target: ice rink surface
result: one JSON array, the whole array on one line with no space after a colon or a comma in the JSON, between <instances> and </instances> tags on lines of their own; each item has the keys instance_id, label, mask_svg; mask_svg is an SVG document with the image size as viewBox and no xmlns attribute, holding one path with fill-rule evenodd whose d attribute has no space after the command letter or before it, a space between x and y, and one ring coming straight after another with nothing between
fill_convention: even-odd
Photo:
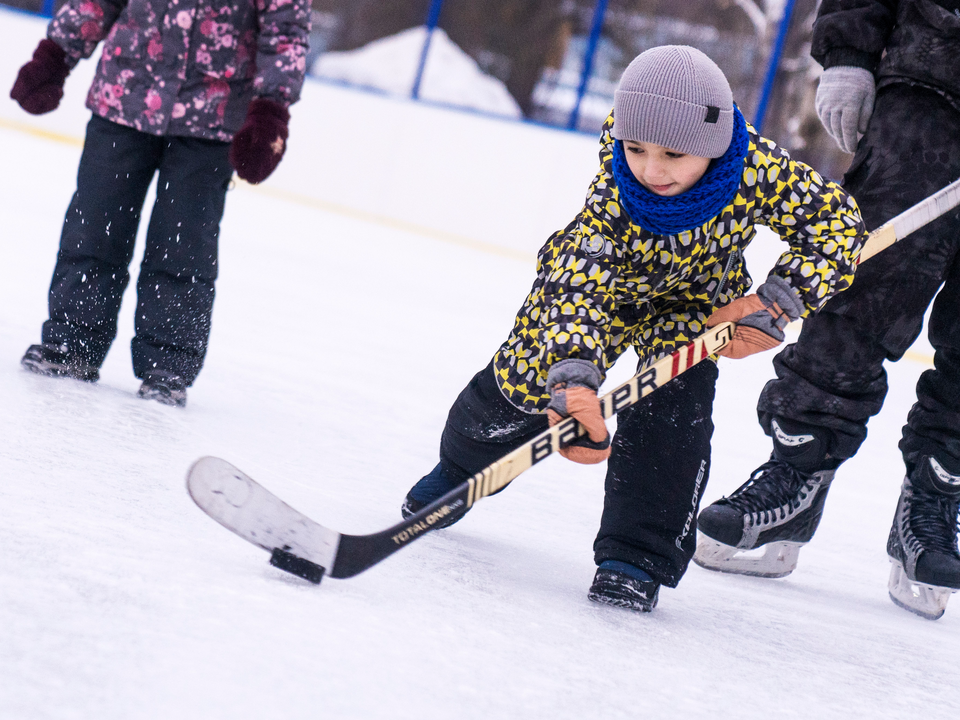
<instances>
[{"instance_id":1,"label":"ice rink surface","mask_svg":"<svg viewBox=\"0 0 960 720\"><path fill-rule=\"evenodd\" d=\"M445 413L461 388L502 342L533 277L536 248L577 213L596 165L596 139L307 82L293 116L287 156L275 175L257 189L241 182L229 193L221 237L221 271L208 359L183 411L138 399L129 356L135 295L126 295L117 339L96 385L41 378L21 370L18 358L39 336L62 218L73 189L87 112L82 106L95 62L76 68L59 111L34 119L6 97L18 69L44 34L43 20L0 10L0 248L0 720L399 718L948 718L956 715L960 599L935 623L896 608L887 597L886 538L903 474L896 442L931 350L923 340L903 362L889 367L891 393L859 455L841 468L816 539L802 551L798 571L782 581L726 576L691 567L677 590L665 589L652 616L592 605L585 597L594 569L591 546L601 510L603 470L551 459L519 478L508 491L482 503L460 525L426 537L357 578L314 586L268 566L266 554L223 530L194 507L183 486L186 468L202 454L225 457L306 514L341 532L368 533L393 524L407 488L434 465ZM772 373L770 353L739 362L721 361L712 475L705 503L735 489L770 451L755 418L755 397ZM784 244L764 232L748 254L751 272L761 280ZM623 380L634 368L625 357L608 382Z\"/></svg>"}]
</instances>

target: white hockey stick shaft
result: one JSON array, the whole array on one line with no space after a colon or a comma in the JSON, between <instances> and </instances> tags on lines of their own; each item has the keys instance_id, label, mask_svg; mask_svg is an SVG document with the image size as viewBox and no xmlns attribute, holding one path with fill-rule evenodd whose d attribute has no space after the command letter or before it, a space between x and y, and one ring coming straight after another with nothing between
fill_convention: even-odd
<instances>
[{"instance_id":1,"label":"white hockey stick shaft","mask_svg":"<svg viewBox=\"0 0 960 720\"><path fill-rule=\"evenodd\" d=\"M960 178L931 196L913 206L885 223L870 234L860 253L858 264L862 263L911 233L943 215L960 204Z\"/></svg>"}]
</instances>

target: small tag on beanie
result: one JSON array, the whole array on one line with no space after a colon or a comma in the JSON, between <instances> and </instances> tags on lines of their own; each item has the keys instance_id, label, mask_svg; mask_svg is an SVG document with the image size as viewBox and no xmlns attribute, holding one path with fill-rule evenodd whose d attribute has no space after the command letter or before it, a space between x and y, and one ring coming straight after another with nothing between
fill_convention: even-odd
<instances>
[{"instance_id":1,"label":"small tag on beanie","mask_svg":"<svg viewBox=\"0 0 960 720\"><path fill-rule=\"evenodd\" d=\"M716 124L719 118L720 111L719 107L713 106L707 106L707 113L704 122L712 124Z\"/></svg>"}]
</instances>

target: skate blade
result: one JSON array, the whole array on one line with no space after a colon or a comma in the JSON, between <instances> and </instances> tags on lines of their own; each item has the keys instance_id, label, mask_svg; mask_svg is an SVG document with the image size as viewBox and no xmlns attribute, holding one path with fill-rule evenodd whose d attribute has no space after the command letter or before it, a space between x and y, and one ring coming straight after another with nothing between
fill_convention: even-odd
<instances>
[{"instance_id":1,"label":"skate blade","mask_svg":"<svg viewBox=\"0 0 960 720\"><path fill-rule=\"evenodd\" d=\"M780 578L789 575L796 568L800 549L806 543L783 541L769 543L759 548L746 550L723 544L701 533L698 539L697 549L693 559L696 564L706 569L726 573L769 578Z\"/></svg>"},{"instance_id":2,"label":"skate blade","mask_svg":"<svg viewBox=\"0 0 960 720\"><path fill-rule=\"evenodd\" d=\"M910 580L900 562L891 559L891 571L888 583L889 594L892 601L900 607L925 619L936 620L943 616L951 594L958 591L952 588L930 585Z\"/></svg>"}]
</instances>

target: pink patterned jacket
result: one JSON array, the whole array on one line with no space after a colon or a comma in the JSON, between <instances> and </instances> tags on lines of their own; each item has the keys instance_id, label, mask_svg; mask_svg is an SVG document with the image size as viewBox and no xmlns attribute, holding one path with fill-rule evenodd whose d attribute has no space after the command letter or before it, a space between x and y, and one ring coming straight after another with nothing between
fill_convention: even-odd
<instances>
[{"instance_id":1,"label":"pink patterned jacket","mask_svg":"<svg viewBox=\"0 0 960 720\"><path fill-rule=\"evenodd\" d=\"M302 88L310 26L310 0L68 0L48 26L48 37L64 49L70 66L92 55L98 43L104 41L103 54L87 98L87 106L96 116L155 135L189 136L229 142L244 122L248 105L254 97L269 98L287 107L298 100Z\"/></svg>"}]
</instances>

